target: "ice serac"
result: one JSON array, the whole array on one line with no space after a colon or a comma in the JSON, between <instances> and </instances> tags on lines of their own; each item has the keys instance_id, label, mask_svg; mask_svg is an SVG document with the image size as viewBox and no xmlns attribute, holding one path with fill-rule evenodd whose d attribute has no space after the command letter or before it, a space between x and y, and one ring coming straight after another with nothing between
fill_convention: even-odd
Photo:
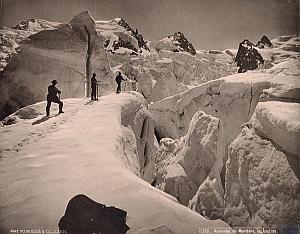
<instances>
[{"instance_id":1,"label":"ice serac","mask_svg":"<svg viewBox=\"0 0 300 234\"><path fill-rule=\"evenodd\" d=\"M48 86L53 79L58 80L58 87L62 92L61 98L74 97L83 97L85 93L85 88L91 87L88 83L90 78L89 74L94 71L100 79L101 92L104 93L111 90L111 78L109 62L104 51L102 36L97 34L95 30L95 23L87 11L75 16L69 24L59 24L53 29L44 30L32 35L21 45L17 54L13 56L1 74L0 85L1 94L0 101L0 110L2 118L22 107L40 101L45 100Z\"/></svg>"},{"instance_id":2,"label":"ice serac","mask_svg":"<svg viewBox=\"0 0 300 234\"><path fill-rule=\"evenodd\" d=\"M174 95L185 91L188 90L188 87L176 79L173 72L167 72L161 74L156 81L151 91L150 98L149 96L149 101L157 101L161 100L166 97Z\"/></svg>"},{"instance_id":3,"label":"ice serac","mask_svg":"<svg viewBox=\"0 0 300 234\"><path fill-rule=\"evenodd\" d=\"M104 47L103 42L104 44L105 39L102 35L97 33L96 28L96 24L94 20L88 11L84 11L73 18L70 22L70 24L74 30L80 34L84 38L87 43L86 60L85 69L86 75L85 73L86 79L86 96L89 97L91 92L90 87L90 80L92 73L96 73L99 81L99 85L101 88L100 93L104 94L111 90L112 86L112 76L109 63Z\"/></svg>"},{"instance_id":4,"label":"ice serac","mask_svg":"<svg viewBox=\"0 0 300 234\"><path fill-rule=\"evenodd\" d=\"M155 68L149 68L145 66L140 65L136 66L126 63L120 66L116 66L119 71L120 69L125 76L129 79L126 86L126 90L133 90L137 89L146 99L149 102L157 101L169 96L188 90L188 86L183 83L184 76L188 76L188 73L187 73L169 60L165 59L160 61L158 60L154 62L156 64ZM156 69L158 63L168 63L168 65L163 65L158 69ZM135 87L131 86L134 84Z\"/></svg>"},{"instance_id":5,"label":"ice serac","mask_svg":"<svg viewBox=\"0 0 300 234\"><path fill-rule=\"evenodd\" d=\"M299 92L300 84L298 77L292 76L274 76L269 74L259 73L248 73L244 74L237 74L211 81L191 89L185 92L169 97L149 105L149 109L152 114L157 125L157 134L159 138L168 137L175 139L185 135L188 130L189 123L196 112L201 110L208 114L218 118L222 121L224 127L226 144L229 145L234 138L239 134L241 125L249 121L259 100L277 100L293 102L300 102Z\"/></svg>"},{"instance_id":6,"label":"ice serac","mask_svg":"<svg viewBox=\"0 0 300 234\"><path fill-rule=\"evenodd\" d=\"M123 159L129 159L128 155L130 155L133 153L137 154L137 159L138 171L137 175L142 178L149 182L153 181L154 163L154 155L155 151L154 146L154 122L152 117L150 113L146 108L147 104L145 100L138 94L135 99L129 99L128 103L122 106L121 111L121 121L122 131L125 136L122 141L122 148L120 148L120 154L124 154ZM126 165L133 165L129 160ZM130 138L132 140L130 145L128 142L130 142Z\"/></svg>"},{"instance_id":7,"label":"ice serac","mask_svg":"<svg viewBox=\"0 0 300 234\"><path fill-rule=\"evenodd\" d=\"M149 102L158 101L163 98L177 94L187 90L193 86L228 75L232 74L236 72L236 68L230 56L222 52L215 54L206 52L204 53L197 53L194 55L181 48L178 53L171 50L154 50L153 48L145 54L146 49L143 47L140 48L133 31L127 23L117 18L109 21L96 21L96 29L99 34L103 35L106 39L104 43L106 51L111 51L107 53L112 69L116 72L120 70L130 79L125 88L130 90L131 81L136 82L137 89ZM140 53L135 53L139 49L143 51ZM166 43L174 43L167 40Z\"/></svg>"},{"instance_id":8,"label":"ice serac","mask_svg":"<svg viewBox=\"0 0 300 234\"><path fill-rule=\"evenodd\" d=\"M197 85L222 77L222 76L232 74L234 69L232 69L233 65L230 62L229 56L224 54L213 55L209 54L204 54L197 58L188 53L176 53L168 51L160 51L159 53L155 53L145 58L138 57L130 58L125 55L120 56L116 54L112 57L109 53L110 60L114 68L119 69L132 81L137 82L137 90L143 94L149 102L153 102L158 101L166 97L181 93Z\"/></svg>"},{"instance_id":9,"label":"ice serac","mask_svg":"<svg viewBox=\"0 0 300 234\"><path fill-rule=\"evenodd\" d=\"M59 220L63 215L69 200L76 195L83 194L99 203L119 208L127 212L127 224L130 229L127 233L198 233L202 227L217 227L230 228L223 221L210 221L180 204L171 196L155 188L139 177L144 177L151 170L149 165L153 137L153 129L151 117L146 109L145 100L138 92L105 96L91 105L84 105L86 101L79 99L65 99L67 113L51 118L43 123L32 125L43 116L44 102L25 107L22 112L33 113L33 115L27 115L27 119L20 119L16 124L0 128L0 135L6 131L5 137L9 136L10 141L4 141L11 153L10 157L6 156L1 160L0 181L1 198L0 209L1 216L0 223L1 231L6 234L10 230L19 228L30 229L57 230ZM19 135L36 139L28 144ZM17 139L23 143L18 146L17 150L11 150ZM21 112L15 114L21 117ZM42 137L34 134L42 134Z\"/></svg>"},{"instance_id":10,"label":"ice serac","mask_svg":"<svg viewBox=\"0 0 300 234\"><path fill-rule=\"evenodd\" d=\"M233 63L231 56L224 53L218 54L211 54L206 51L202 52L197 52L195 56L188 53L181 52L177 53L165 50L161 50L158 54L153 52L153 60L155 68L159 71L169 69L169 71L173 72L177 80L186 85L199 85L208 81L212 80L236 73L236 69Z\"/></svg>"},{"instance_id":11,"label":"ice serac","mask_svg":"<svg viewBox=\"0 0 300 234\"><path fill-rule=\"evenodd\" d=\"M200 110L221 120L224 129L225 145L226 149L239 133L242 125L249 121L257 104L260 100L264 101L269 100L278 100L288 102L300 102L299 93L300 83L298 77L292 76L273 76L269 74L259 73L246 73L244 74L238 74L215 80L206 83L180 94L175 95L154 103L150 104L149 109L156 123L156 135L158 139L166 137L177 139L187 134L189 124L195 113ZM224 186L225 180L225 167L223 167L221 178ZM227 159L227 149L223 162L225 163Z\"/></svg>"},{"instance_id":12,"label":"ice serac","mask_svg":"<svg viewBox=\"0 0 300 234\"><path fill-rule=\"evenodd\" d=\"M45 20L39 19L29 19L19 24L12 28L2 27L0 29L0 71L2 71L6 66L10 59L13 55L18 53L19 49L19 45L23 42L27 40L27 37L40 31L45 30L49 30L57 28L61 24L56 22L50 22Z\"/></svg>"},{"instance_id":13,"label":"ice serac","mask_svg":"<svg viewBox=\"0 0 300 234\"><path fill-rule=\"evenodd\" d=\"M139 71L136 77L137 84L137 88L140 93L141 93L149 102L153 87L153 81L154 81L153 77L149 71L150 70L141 69L143 70Z\"/></svg>"},{"instance_id":14,"label":"ice serac","mask_svg":"<svg viewBox=\"0 0 300 234\"><path fill-rule=\"evenodd\" d=\"M299 117L300 113L299 104L289 103L267 102L265 103L259 103L250 124L245 125L239 135L230 145L228 159L226 166L226 179L225 200L226 204L225 215L225 221L232 226L255 226L278 229L282 233L296 233L299 227L300 191L300 176L299 172L300 164L299 153L294 151L299 143L299 124Z\"/></svg>"},{"instance_id":15,"label":"ice serac","mask_svg":"<svg viewBox=\"0 0 300 234\"><path fill-rule=\"evenodd\" d=\"M1 74L0 87L1 91L0 107L3 117L22 107L45 99L47 87L53 79L58 80L58 86L62 91L62 97L79 97L84 95L85 67L86 43L79 36L69 25L65 24L60 26L58 29L42 31L29 37L30 40L25 44L21 45L19 53L12 57L9 63Z\"/></svg>"},{"instance_id":16,"label":"ice serac","mask_svg":"<svg viewBox=\"0 0 300 234\"><path fill-rule=\"evenodd\" d=\"M220 181L219 181L215 178L210 178L208 177L200 186L195 195L190 201L188 207L194 211L212 220L220 219L224 220L224 209L225 205L224 198L224 193L221 193L220 186Z\"/></svg>"},{"instance_id":17,"label":"ice serac","mask_svg":"<svg viewBox=\"0 0 300 234\"><path fill-rule=\"evenodd\" d=\"M267 138L279 146L284 151L296 155L300 158L300 123L299 119L300 113L300 103L286 103L273 101L271 102L266 102L258 103L253 116L251 119L251 123L254 129L259 132L259 134Z\"/></svg>"},{"instance_id":18,"label":"ice serac","mask_svg":"<svg viewBox=\"0 0 300 234\"><path fill-rule=\"evenodd\" d=\"M223 127L221 121L214 117L208 115L199 110L193 117L190 124L187 135L177 140L173 140L169 138L164 138L160 140L161 145L159 149L156 153L157 177L157 186L177 198L180 203L186 206L190 203L190 207L197 212L209 218L221 218L223 213L223 202L222 198L224 193L221 183L220 176L223 164L223 158L225 154L225 145ZM216 211L212 200L206 200L207 196L211 196L210 191L205 188L208 183L213 180L215 196L219 198L217 206L218 210ZM213 215L219 212L218 217Z\"/></svg>"}]
</instances>

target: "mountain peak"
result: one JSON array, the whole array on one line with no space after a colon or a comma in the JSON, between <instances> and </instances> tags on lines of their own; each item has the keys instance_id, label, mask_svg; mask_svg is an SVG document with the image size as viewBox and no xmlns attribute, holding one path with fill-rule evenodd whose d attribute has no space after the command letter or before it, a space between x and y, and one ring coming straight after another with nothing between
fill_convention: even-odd
<instances>
[{"instance_id":1,"label":"mountain peak","mask_svg":"<svg viewBox=\"0 0 300 234\"><path fill-rule=\"evenodd\" d=\"M245 48L249 49L253 48L254 44L249 41L248 39L244 39L240 44L240 46L244 47Z\"/></svg>"},{"instance_id":2,"label":"mountain peak","mask_svg":"<svg viewBox=\"0 0 300 234\"><path fill-rule=\"evenodd\" d=\"M15 29L22 30L24 30L25 31L29 29L30 25L37 22L37 20L36 20L32 18L33 19L30 19L23 21L15 26L11 28Z\"/></svg>"},{"instance_id":3,"label":"mountain peak","mask_svg":"<svg viewBox=\"0 0 300 234\"><path fill-rule=\"evenodd\" d=\"M31 18L32 19L28 19L20 23L13 27L11 28L13 29L25 31L27 31L31 33L36 33L43 30L48 30L56 28L58 28L56 27L62 23L54 22L52 22L41 19L37 19Z\"/></svg>"},{"instance_id":4,"label":"mountain peak","mask_svg":"<svg viewBox=\"0 0 300 234\"><path fill-rule=\"evenodd\" d=\"M193 46L187 39L182 32L176 32L172 35L170 35L164 38L159 41L155 41L151 42L153 48L158 51L162 50L169 50L175 52L187 52L192 54L193 55L197 54Z\"/></svg>"},{"instance_id":5,"label":"mountain peak","mask_svg":"<svg viewBox=\"0 0 300 234\"><path fill-rule=\"evenodd\" d=\"M254 44L249 41L248 39L244 39L239 45L239 48L237 54L235 58L235 63L236 61L237 65L239 68L238 72L241 73L245 72L248 70L252 70L256 69L259 65L264 63L264 60L259 52L254 48Z\"/></svg>"},{"instance_id":6,"label":"mountain peak","mask_svg":"<svg viewBox=\"0 0 300 234\"><path fill-rule=\"evenodd\" d=\"M261 48L270 47L274 46L273 45L267 36L263 35L261 39L256 45L256 47Z\"/></svg>"},{"instance_id":7,"label":"mountain peak","mask_svg":"<svg viewBox=\"0 0 300 234\"><path fill-rule=\"evenodd\" d=\"M149 49L145 42L142 34L139 34L138 29L133 30L127 22L122 18L114 18L118 20L117 23L118 25L122 26L125 30L130 32L133 37L138 41L138 44L139 48L142 48L149 51Z\"/></svg>"},{"instance_id":8,"label":"mountain peak","mask_svg":"<svg viewBox=\"0 0 300 234\"><path fill-rule=\"evenodd\" d=\"M84 11L80 13L73 17L71 21L69 22L72 27L78 29L83 27L84 26L88 28L89 30L96 31L96 26L95 21L91 15L89 11Z\"/></svg>"},{"instance_id":9,"label":"mountain peak","mask_svg":"<svg viewBox=\"0 0 300 234\"><path fill-rule=\"evenodd\" d=\"M114 18L117 19L116 21L118 25L122 26L123 27L128 31L132 31L130 30L134 31L132 29L126 21L122 18Z\"/></svg>"}]
</instances>

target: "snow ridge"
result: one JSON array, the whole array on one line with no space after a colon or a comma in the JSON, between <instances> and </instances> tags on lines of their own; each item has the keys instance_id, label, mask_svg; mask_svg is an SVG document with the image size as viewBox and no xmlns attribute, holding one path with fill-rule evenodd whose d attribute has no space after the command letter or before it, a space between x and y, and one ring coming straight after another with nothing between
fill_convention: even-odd
<instances>
[{"instance_id":1,"label":"snow ridge","mask_svg":"<svg viewBox=\"0 0 300 234\"><path fill-rule=\"evenodd\" d=\"M25 129L29 131L39 128L45 134L37 141L19 148L19 152L13 152L11 156L1 160L1 178L6 178L0 180L1 198L0 208L1 216L0 225L3 231L8 232L19 227L26 229L39 229L56 230L59 219L63 214L69 200L77 194L84 194L95 201L110 206L114 206L126 211L128 215L127 224L132 232L149 233L159 227L162 232L181 233L198 233L199 227L219 227L230 228L223 221L210 221L181 205L171 196L155 188L137 176L143 171L139 168L145 164L143 157L139 160L136 144L140 144L142 149L145 140L150 150L153 139L147 137L153 134L154 129L149 125L146 131L147 122L144 125L144 118L151 118L144 106L145 101L141 95L136 93L117 94L102 97L98 102L87 104L86 100L78 99L72 100L80 111L74 113L70 111L36 125L31 124L43 115L44 102L30 106L32 110L40 113L31 119L22 119L15 124L0 129L2 135L4 131L9 131L9 134L18 135L18 129ZM61 121L56 131L49 133L45 127L49 126L55 127ZM72 107L72 102L66 98L67 107ZM143 131L141 142L137 141ZM151 160L150 156L147 160Z\"/></svg>"}]
</instances>

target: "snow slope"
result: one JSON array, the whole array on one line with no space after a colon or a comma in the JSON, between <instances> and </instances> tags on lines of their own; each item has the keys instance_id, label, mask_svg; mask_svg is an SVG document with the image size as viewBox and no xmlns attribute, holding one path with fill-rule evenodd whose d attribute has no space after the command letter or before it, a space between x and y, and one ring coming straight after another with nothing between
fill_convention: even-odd
<instances>
[{"instance_id":1,"label":"snow slope","mask_svg":"<svg viewBox=\"0 0 300 234\"><path fill-rule=\"evenodd\" d=\"M57 229L58 221L63 215L68 201L74 196L81 193L102 204L116 206L128 212L127 223L130 228L129 233L199 233L200 228L205 226L228 227L225 223L218 221L209 221L185 207L177 203L175 199L152 186L138 177L139 173L139 160L134 149L134 135L132 129L136 118L135 114L145 103L142 97L137 93L127 93L118 95L109 95L101 98L99 102L90 103L83 99L64 99L66 113L41 122L41 118L44 112L44 102L27 107L20 113L14 114L18 116L16 124L0 128L0 134L5 137L1 143L0 189L1 193L0 214L0 225L3 232L12 229ZM9 141L5 139L16 139Z\"/></svg>"}]
</instances>

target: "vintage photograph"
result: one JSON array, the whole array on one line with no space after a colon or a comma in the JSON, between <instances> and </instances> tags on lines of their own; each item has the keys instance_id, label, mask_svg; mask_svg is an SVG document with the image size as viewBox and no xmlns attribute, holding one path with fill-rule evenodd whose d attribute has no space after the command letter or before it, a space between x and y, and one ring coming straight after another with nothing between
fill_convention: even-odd
<instances>
[{"instance_id":1,"label":"vintage photograph","mask_svg":"<svg viewBox=\"0 0 300 234\"><path fill-rule=\"evenodd\" d=\"M300 63L299 0L0 0L0 234L22 233L107 234L205 234L237 233L300 234Z\"/></svg>"}]
</instances>

